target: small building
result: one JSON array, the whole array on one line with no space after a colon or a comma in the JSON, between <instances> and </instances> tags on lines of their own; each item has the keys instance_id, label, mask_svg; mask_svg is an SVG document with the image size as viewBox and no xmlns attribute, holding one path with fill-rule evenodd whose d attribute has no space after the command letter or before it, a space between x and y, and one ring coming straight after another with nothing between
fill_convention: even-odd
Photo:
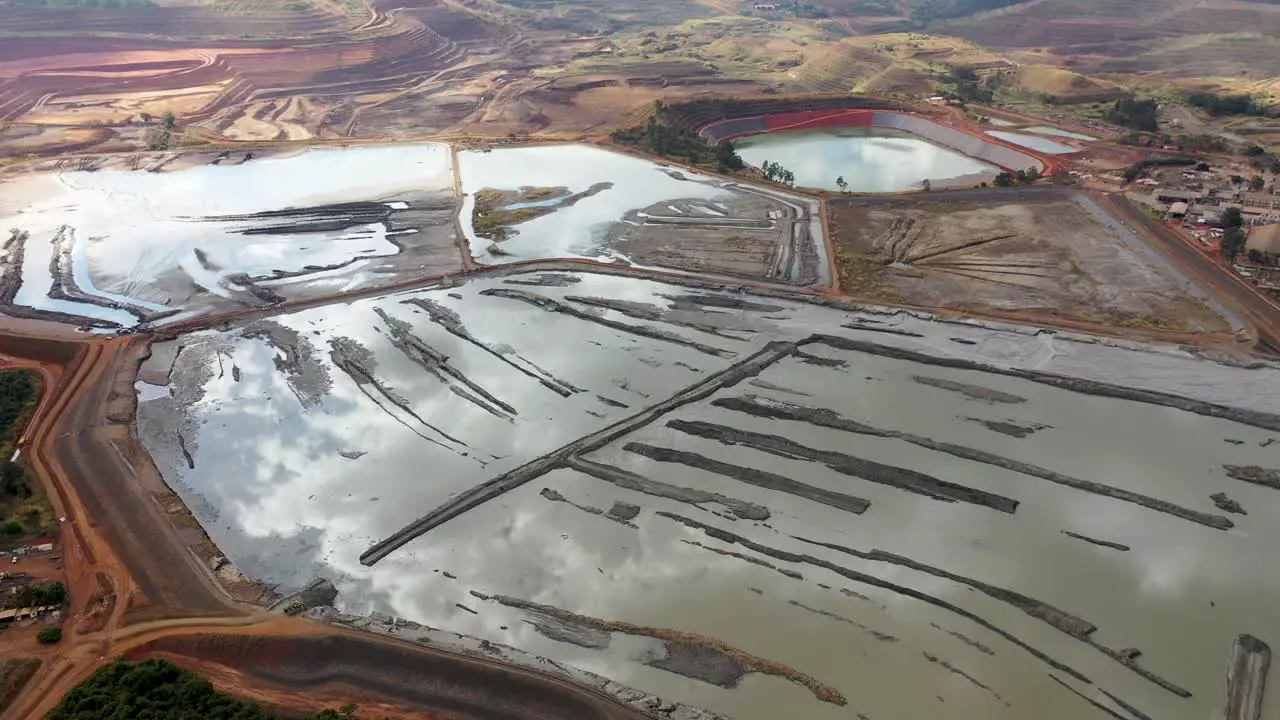
<instances>
[{"instance_id":1,"label":"small building","mask_svg":"<svg viewBox=\"0 0 1280 720\"><path fill-rule=\"evenodd\" d=\"M1183 218L1188 214L1189 208L1189 203L1182 201L1171 203L1168 214L1172 218Z\"/></svg>"},{"instance_id":2,"label":"small building","mask_svg":"<svg viewBox=\"0 0 1280 720\"><path fill-rule=\"evenodd\" d=\"M1245 246L1246 253L1252 256L1255 252L1263 258L1264 262L1274 264L1280 261L1280 222L1254 227L1249 231Z\"/></svg>"},{"instance_id":3,"label":"small building","mask_svg":"<svg viewBox=\"0 0 1280 720\"><path fill-rule=\"evenodd\" d=\"M1156 198L1159 202L1166 203L1184 202L1191 203L1198 201L1201 197L1200 193L1188 190L1170 189L1161 189L1156 192Z\"/></svg>"}]
</instances>

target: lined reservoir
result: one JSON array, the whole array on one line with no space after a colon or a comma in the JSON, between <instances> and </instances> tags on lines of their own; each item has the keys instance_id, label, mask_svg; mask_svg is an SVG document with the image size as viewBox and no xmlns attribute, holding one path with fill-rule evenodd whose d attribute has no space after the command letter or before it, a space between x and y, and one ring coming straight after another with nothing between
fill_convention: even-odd
<instances>
[{"instance_id":1,"label":"lined reservoir","mask_svg":"<svg viewBox=\"0 0 1280 720\"><path fill-rule=\"evenodd\" d=\"M886 128L849 127L807 131L766 133L742 138L735 143L739 153L747 163L760 168L765 161L777 163L794 173L796 186L836 191L841 189L835 181L842 176L851 192L897 192L921 189L924 179L933 187L966 187L992 181L1000 169L996 167L908 133Z\"/></svg>"},{"instance_id":2,"label":"lined reservoir","mask_svg":"<svg viewBox=\"0 0 1280 720\"><path fill-rule=\"evenodd\" d=\"M1007 131L992 130L986 132L990 136L1037 151L1052 154L1062 154L1076 152L1076 149L1047 139L1043 137ZM1059 133L1043 133L1064 136Z\"/></svg>"}]
</instances>

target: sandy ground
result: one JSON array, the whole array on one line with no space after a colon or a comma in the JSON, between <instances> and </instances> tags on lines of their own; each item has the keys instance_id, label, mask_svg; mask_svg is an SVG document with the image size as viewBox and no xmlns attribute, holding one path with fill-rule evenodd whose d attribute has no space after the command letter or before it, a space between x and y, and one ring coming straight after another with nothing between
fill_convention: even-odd
<instances>
[{"instance_id":1,"label":"sandy ground","mask_svg":"<svg viewBox=\"0 0 1280 720\"><path fill-rule=\"evenodd\" d=\"M962 195L871 203L831 203L844 290L919 305L960 309L1039 312L1101 324L1179 332L1228 333L1231 324L1209 305L1203 295L1187 292L1186 281L1154 263L1083 196L1060 192L1024 194L1007 202L965 202Z\"/></svg>"}]
</instances>

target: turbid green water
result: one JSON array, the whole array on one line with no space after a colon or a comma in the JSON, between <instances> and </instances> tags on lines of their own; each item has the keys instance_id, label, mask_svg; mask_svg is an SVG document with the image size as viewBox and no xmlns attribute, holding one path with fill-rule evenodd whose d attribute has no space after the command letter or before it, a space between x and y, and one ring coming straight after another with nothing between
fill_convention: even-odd
<instances>
[{"instance_id":1,"label":"turbid green water","mask_svg":"<svg viewBox=\"0 0 1280 720\"><path fill-rule=\"evenodd\" d=\"M932 187L973 186L992 179L999 171L995 167L906 133L880 128L837 128L823 130L771 133L747 137L736 142L738 152L748 164L759 167L766 161L778 163L794 173L797 186L840 191L836 180L842 176L851 192L894 192L921 189L923 180L928 180Z\"/></svg>"}]
</instances>

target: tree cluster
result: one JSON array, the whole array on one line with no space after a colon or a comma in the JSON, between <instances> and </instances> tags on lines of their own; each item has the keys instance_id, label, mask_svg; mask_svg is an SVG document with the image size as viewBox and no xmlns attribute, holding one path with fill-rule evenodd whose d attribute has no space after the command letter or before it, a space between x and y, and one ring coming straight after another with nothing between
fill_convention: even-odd
<instances>
[{"instance_id":1,"label":"tree cluster","mask_svg":"<svg viewBox=\"0 0 1280 720\"><path fill-rule=\"evenodd\" d=\"M793 186L795 183L795 177L793 172L784 168L781 164L766 160L760 165L766 179L772 181Z\"/></svg>"},{"instance_id":2,"label":"tree cluster","mask_svg":"<svg viewBox=\"0 0 1280 720\"><path fill-rule=\"evenodd\" d=\"M163 117L162 127L150 135L149 146L151 150L164 150L168 149L172 138L172 135L176 128L176 119L172 112L166 112Z\"/></svg>"},{"instance_id":3,"label":"tree cluster","mask_svg":"<svg viewBox=\"0 0 1280 720\"><path fill-rule=\"evenodd\" d=\"M1243 216L1240 208L1232 207L1226 209L1223 214L1222 222L1225 232L1221 244L1221 249L1228 259L1233 261L1243 251L1247 238L1247 234L1243 227Z\"/></svg>"},{"instance_id":4,"label":"tree cluster","mask_svg":"<svg viewBox=\"0 0 1280 720\"><path fill-rule=\"evenodd\" d=\"M823 7L799 0L793 0L789 1L776 3L778 10L784 11L800 18L817 19L822 19L831 17L831 12L827 9Z\"/></svg>"},{"instance_id":5,"label":"tree cluster","mask_svg":"<svg viewBox=\"0 0 1280 720\"><path fill-rule=\"evenodd\" d=\"M1149 168L1160 166L1178 166L1183 165L1187 166L1197 164L1194 159L1186 157L1168 157L1164 158L1153 158L1140 161L1128 167L1123 174L1125 181L1130 182L1147 175Z\"/></svg>"},{"instance_id":6,"label":"tree cluster","mask_svg":"<svg viewBox=\"0 0 1280 720\"><path fill-rule=\"evenodd\" d=\"M1158 129L1157 116L1157 101L1150 99L1121 98L1115 101L1112 107L1106 112L1105 119L1117 125L1147 132L1154 132Z\"/></svg>"},{"instance_id":7,"label":"tree cluster","mask_svg":"<svg viewBox=\"0 0 1280 720\"><path fill-rule=\"evenodd\" d=\"M1252 96L1245 94L1230 94L1222 95L1201 91L1188 93L1185 99L1187 104L1207 110L1211 114L1216 116L1229 115L1264 115L1267 109L1257 102Z\"/></svg>"},{"instance_id":8,"label":"tree cluster","mask_svg":"<svg viewBox=\"0 0 1280 720\"><path fill-rule=\"evenodd\" d=\"M17 421L30 407L37 397L39 385L33 373L25 370L17 370L0 373L0 438L7 442L15 440L18 432Z\"/></svg>"},{"instance_id":9,"label":"tree cluster","mask_svg":"<svg viewBox=\"0 0 1280 720\"><path fill-rule=\"evenodd\" d=\"M1006 171L998 174L994 180L995 185L999 187L1010 187L1016 184L1032 184L1041 178L1041 171L1037 168L1033 167L1028 169L1011 172Z\"/></svg>"},{"instance_id":10,"label":"tree cluster","mask_svg":"<svg viewBox=\"0 0 1280 720\"><path fill-rule=\"evenodd\" d=\"M212 720L285 720L280 716L267 711L252 703L236 699L215 690L207 680L163 660L151 659L136 663L118 661L102 668L86 681L69 692L46 720L100 720L106 718L117 718L133 720L187 719ZM338 710L326 710L312 716L310 720L356 720L355 706L349 704Z\"/></svg>"},{"instance_id":11,"label":"tree cluster","mask_svg":"<svg viewBox=\"0 0 1280 720\"><path fill-rule=\"evenodd\" d=\"M62 606L67 600L67 588L62 582L54 582L45 584L34 584L21 587L6 600L5 606L9 608L18 608L56 606Z\"/></svg>"},{"instance_id":12,"label":"tree cluster","mask_svg":"<svg viewBox=\"0 0 1280 720\"><path fill-rule=\"evenodd\" d=\"M732 143L725 142L713 147L695 132L675 121L666 105L659 101L655 105L655 111L644 125L615 131L611 137L615 142L641 148L658 155L675 158L691 165L713 165L722 171L730 172L744 168L745 164L737 154Z\"/></svg>"},{"instance_id":13,"label":"tree cluster","mask_svg":"<svg viewBox=\"0 0 1280 720\"><path fill-rule=\"evenodd\" d=\"M960 66L952 66L945 80L952 88L954 93L959 99L970 102L991 103L994 97L994 90L984 79L984 78L971 68Z\"/></svg>"}]
</instances>

